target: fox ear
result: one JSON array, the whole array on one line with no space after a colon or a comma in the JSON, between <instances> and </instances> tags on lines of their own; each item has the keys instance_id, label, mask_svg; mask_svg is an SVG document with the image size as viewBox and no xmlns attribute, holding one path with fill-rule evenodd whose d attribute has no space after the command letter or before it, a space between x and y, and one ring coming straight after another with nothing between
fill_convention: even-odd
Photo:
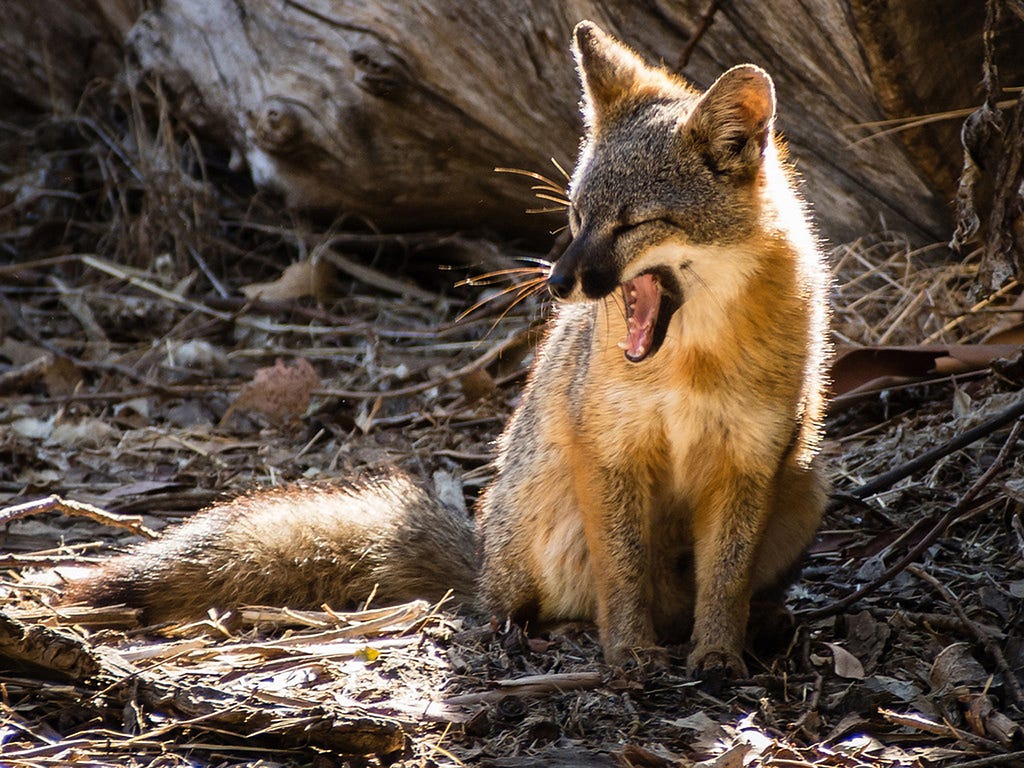
<instances>
[{"instance_id":1,"label":"fox ear","mask_svg":"<svg viewBox=\"0 0 1024 768\"><path fill-rule=\"evenodd\" d=\"M581 21L576 25L573 35L573 50L583 85L584 99L584 116L589 127L596 127L631 90L648 69L637 55L589 21Z\"/></svg>"},{"instance_id":2,"label":"fox ear","mask_svg":"<svg viewBox=\"0 0 1024 768\"><path fill-rule=\"evenodd\" d=\"M703 145L716 168L727 172L749 171L758 168L770 138L775 114L775 88L770 77L762 68L747 64L734 67L723 74L702 96L686 124L692 139Z\"/></svg>"}]
</instances>

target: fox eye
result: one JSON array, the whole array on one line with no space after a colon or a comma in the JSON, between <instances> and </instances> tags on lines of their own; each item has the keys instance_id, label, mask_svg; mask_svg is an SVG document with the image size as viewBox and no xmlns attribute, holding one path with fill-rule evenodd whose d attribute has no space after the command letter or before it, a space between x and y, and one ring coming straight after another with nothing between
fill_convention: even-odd
<instances>
[{"instance_id":1,"label":"fox eye","mask_svg":"<svg viewBox=\"0 0 1024 768\"><path fill-rule=\"evenodd\" d=\"M620 224L613 229L612 233L614 237L619 237L631 231L647 225L656 223L661 224L673 224L666 217L653 216L648 218Z\"/></svg>"}]
</instances>

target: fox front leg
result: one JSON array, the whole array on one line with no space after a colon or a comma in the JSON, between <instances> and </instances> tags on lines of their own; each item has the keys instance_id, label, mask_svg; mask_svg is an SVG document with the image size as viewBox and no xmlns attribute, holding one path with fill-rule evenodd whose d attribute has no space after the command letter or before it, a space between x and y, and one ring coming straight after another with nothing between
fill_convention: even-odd
<instances>
[{"instance_id":1,"label":"fox front leg","mask_svg":"<svg viewBox=\"0 0 1024 768\"><path fill-rule=\"evenodd\" d=\"M620 471L600 468L591 463L583 471L577 471L577 492L584 524L596 601L596 620L606 661L619 666L638 657L659 667L665 663L664 653L656 647L651 604L649 499L631 475Z\"/></svg>"},{"instance_id":2,"label":"fox front leg","mask_svg":"<svg viewBox=\"0 0 1024 768\"><path fill-rule=\"evenodd\" d=\"M769 513L769 480L745 473L724 471L710 486L705 499L697 507L694 519L696 594L692 650L688 657L688 671L694 675L726 676L732 678L746 677L747 669L742 657L744 638L750 610L754 564Z\"/></svg>"}]
</instances>

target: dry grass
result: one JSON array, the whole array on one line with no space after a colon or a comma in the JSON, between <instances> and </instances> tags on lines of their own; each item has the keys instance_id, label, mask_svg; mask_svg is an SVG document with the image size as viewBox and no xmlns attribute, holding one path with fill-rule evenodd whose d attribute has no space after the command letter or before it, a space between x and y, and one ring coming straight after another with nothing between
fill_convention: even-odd
<instances>
[{"instance_id":1,"label":"dry grass","mask_svg":"<svg viewBox=\"0 0 1024 768\"><path fill-rule=\"evenodd\" d=\"M1015 280L994 295L978 295L976 280L981 252L974 251L961 260L953 259L945 243L914 248L898 235L887 233L835 247L832 252L836 285L833 329L839 343L854 346L910 345L932 343L971 343L981 341L1002 316L1020 312L1012 306L1021 290Z\"/></svg>"}]
</instances>

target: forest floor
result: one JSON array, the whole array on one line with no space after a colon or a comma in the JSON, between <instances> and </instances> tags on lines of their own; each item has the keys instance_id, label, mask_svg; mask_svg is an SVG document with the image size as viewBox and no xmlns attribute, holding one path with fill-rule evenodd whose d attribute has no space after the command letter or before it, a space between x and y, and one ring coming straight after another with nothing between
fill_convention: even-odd
<instances>
[{"instance_id":1,"label":"forest floor","mask_svg":"<svg viewBox=\"0 0 1024 768\"><path fill-rule=\"evenodd\" d=\"M432 605L367 606L350 614L254 609L186 625L142 627L131 610L53 607L60 588L47 569L93 563L221 498L263 486L344 478L359 470L400 467L468 508L492 475L493 442L517 402L548 308L525 284L530 272L458 284L537 254L463 234L382 235L357 220L325 223L284 213L227 170L225 161L171 124L152 103L153 130L103 113L0 123L0 381L0 560L0 764L7 766L477 765L502 766L988 766L1024 764L1024 612L1024 472L1019 447L1023 368L1006 346L1020 343L1014 290L993 299L975 296L973 260L954 260L942 245L915 250L891 232L833 248L835 339L841 350L825 453L836 496L788 602L795 618L776 648L754 649L750 678L711 690L683 674L684 648L673 648L670 671L628 676L603 664L592 626L535 636Z\"/></svg>"}]
</instances>

